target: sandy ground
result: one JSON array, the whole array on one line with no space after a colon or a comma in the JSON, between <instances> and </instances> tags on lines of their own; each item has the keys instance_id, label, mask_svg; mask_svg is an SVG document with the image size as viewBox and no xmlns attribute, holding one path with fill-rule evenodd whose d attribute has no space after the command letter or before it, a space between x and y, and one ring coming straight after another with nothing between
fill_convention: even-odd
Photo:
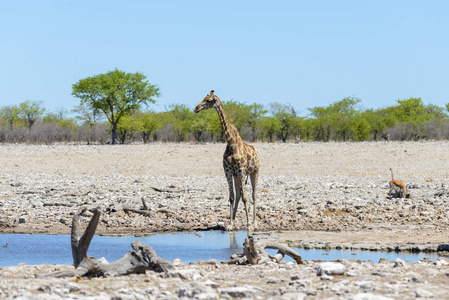
<instances>
[{"instance_id":1,"label":"sandy ground","mask_svg":"<svg viewBox=\"0 0 449 300\"><path fill-rule=\"evenodd\" d=\"M445 142L333 143L254 144L259 152L261 167L257 198L258 233L263 237L301 247L351 248L355 249L427 251L448 250L448 177L449 143ZM152 144L148 145L83 145L0 145L0 233L36 233L69 234L72 215L79 205L101 206L103 213L97 233L110 234L141 234L187 230L223 229L229 222L228 188L222 169L223 144ZM166 278L151 274L113 280L129 289L121 294L118 288L89 290L90 281L77 282L79 290L59 284L59 289L54 287L57 281L39 279L34 287L28 284L35 274L55 267L20 266L0 269L0 296L11 298L21 295L45 299L49 297L78 298L119 296L123 298L180 298L210 293L211 299L243 297L307 299L333 298L344 299L401 299L421 297L449 298L447 288L449 269L446 261L409 263L396 266L391 263L378 264L347 262L345 275L324 277L316 275L317 261L306 265L248 266L197 265L179 266L215 283L199 288L202 292L192 292L195 279ZM405 199L387 197L391 166L395 172L395 177L406 182L412 197ZM149 208L146 216L122 210L129 207L140 209L143 198ZM241 203L237 215L236 230L247 228ZM225 289L236 287L257 289L242 295ZM137 281L140 287L133 290L125 282ZM7 281L8 276L19 277L24 281ZM237 280L224 278L238 273ZM247 276L260 276L259 280L249 280ZM142 287L149 282L153 292ZM186 286L182 292L178 286Z\"/></svg>"}]
</instances>

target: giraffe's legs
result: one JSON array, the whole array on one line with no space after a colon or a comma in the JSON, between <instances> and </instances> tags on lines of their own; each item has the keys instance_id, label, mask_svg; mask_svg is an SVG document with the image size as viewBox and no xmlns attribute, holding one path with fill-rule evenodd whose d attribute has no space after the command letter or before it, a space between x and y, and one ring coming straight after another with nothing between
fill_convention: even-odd
<instances>
[{"instance_id":1,"label":"giraffe's legs","mask_svg":"<svg viewBox=\"0 0 449 300\"><path fill-rule=\"evenodd\" d=\"M250 174L252 189L253 207L253 224L255 230L257 227L256 207L256 190L258 179L258 171L257 171Z\"/></svg>"},{"instance_id":2,"label":"giraffe's legs","mask_svg":"<svg viewBox=\"0 0 449 300\"><path fill-rule=\"evenodd\" d=\"M234 226L234 219L233 215L234 207L234 198L235 200L234 193L234 189L233 178L232 173L226 170L225 169L225 173L227 180L229 188L229 192L230 212L230 223L227 229L227 230L232 231Z\"/></svg>"},{"instance_id":3,"label":"giraffe's legs","mask_svg":"<svg viewBox=\"0 0 449 300\"><path fill-rule=\"evenodd\" d=\"M241 183L238 177L239 176L233 176L234 179L236 196L235 201L233 208L232 216L232 220L235 220L235 218L237 210L242 193L241 194L242 188Z\"/></svg>"},{"instance_id":4,"label":"giraffe's legs","mask_svg":"<svg viewBox=\"0 0 449 300\"><path fill-rule=\"evenodd\" d=\"M242 201L244 205L246 216L247 224L247 228L248 232L253 231L253 229L252 225L249 220L248 203L245 188L245 180L246 178L245 173L244 171L239 174L239 176L238 180L239 184L242 198ZM235 212L237 208L237 205L236 204ZM238 204L238 200L237 203L235 203Z\"/></svg>"}]
</instances>

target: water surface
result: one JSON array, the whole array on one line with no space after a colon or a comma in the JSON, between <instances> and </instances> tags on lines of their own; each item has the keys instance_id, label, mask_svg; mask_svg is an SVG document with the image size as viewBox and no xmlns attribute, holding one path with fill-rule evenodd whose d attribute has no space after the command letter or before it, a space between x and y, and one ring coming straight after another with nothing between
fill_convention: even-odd
<instances>
[{"instance_id":1,"label":"water surface","mask_svg":"<svg viewBox=\"0 0 449 300\"><path fill-rule=\"evenodd\" d=\"M97 258L105 257L110 262L120 259L131 250L131 242L138 240L153 247L158 256L171 261L175 258L180 258L183 262L188 263L203 260L217 259L219 261L229 260L231 255L237 252L242 252L243 243L246 237L246 231L240 231L233 234L221 231L200 231L202 232L163 234L157 234L145 237L123 236L119 237L113 236L94 236L87 254ZM73 264L70 241L70 235L39 235L17 234L0 234L0 267L13 266L23 262L28 265L47 264ZM381 257L393 261L398 257L406 261L417 261L427 257L435 260L440 256L436 253L405 253L338 250L294 249L306 260L335 260L339 258L378 262ZM267 250L273 254L277 252L274 250ZM292 261L288 256L283 260Z\"/></svg>"}]
</instances>

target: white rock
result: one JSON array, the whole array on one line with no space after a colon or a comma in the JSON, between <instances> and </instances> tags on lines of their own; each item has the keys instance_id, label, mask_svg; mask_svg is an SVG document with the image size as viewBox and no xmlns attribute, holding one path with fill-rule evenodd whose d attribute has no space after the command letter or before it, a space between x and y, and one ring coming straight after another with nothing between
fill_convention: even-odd
<instances>
[{"instance_id":1,"label":"white rock","mask_svg":"<svg viewBox=\"0 0 449 300\"><path fill-rule=\"evenodd\" d=\"M103 264L109 264L109 263L105 257L101 257L101 258L97 260Z\"/></svg>"},{"instance_id":2,"label":"white rock","mask_svg":"<svg viewBox=\"0 0 449 300\"><path fill-rule=\"evenodd\" d=\"M300 292L290 292L282 295L282 299L285 300L304 300L307 295L306 293Z\"/></svg>"},{"instance_id":3,"label":"white rock","mask_svg":"<svg viewBox=\"0 0 449 300\"><path fill-rule=\"evenodd\" d=\"M197 271L188 269L183 269L185 270L173 270L168 272L167 275L170 278L178 278L186 280L197 280L203 277Z\"/></svg>"},{"instance_id":4,"label":"white rock","mask_svg":"<svg viewBox=\"0 0 449 300\"><path fill-rule=\"evenodd\" d=\"M66 288L71 292L76 292L80 290L80 287L75 283L70 282L68 283L67 283L63 286Z\"/></svg>"},{"instance_id":5,"label":"white rock","mask_svg":"<svg viewBox=\"0 0 449 300\"><path fill-rule=\"evenodd\" d=\"M402 259L398 258L395 260L395 263L393 267L404 267L406 263Z\"/></svg>"},{"instance_id":6,"label":"white rock","mask_svg":"<svg viewBox=\"0 0 449 300\"><path fill-rule=\"evenodd\" d=\"M173 259L172 263L175 267L184 265L184 263L180 260L182 259L176 258L174 259Z\"/></svg>"},{"instance_id":7,"label":"white rock","mask_svg":"<svg viewBox=\"0 0 449 300\"><path fill-rule=\"evenodd\" d=\"M348 298L348 300L393 300L394 298L387 297L380 295L376 295L368 293L362 293L358 294Z\"/></svg>"},{"instance_id":8,"label":"white rock","mask_svg":"<svg viewBox=\"0 0 449 300\"><path fill-rule=\"evenodd\" d=\"M318 265L317 270L317 276L321 276L325 274L328 275L343 275L346 270L346 266L340 263L334 262L323 262Z\"/></svg>"},{"instance_id":9,"label":"white rock","mask_svg":"<svg viewBox=\"0 0 449 300\"><path fill-rule=\"evenodd\" d=\"M233 298L254 298L259 297L261 293L259 289L255 287L249 286L239 286L237 287L231 287L227 288L219 289L219 291L222 295L220 296L223 297L223 294L229 296Z\"/></svg>"},{"instance_id":10,"label":"white rock","mask_svg":"<svg viewBox=\"0 0 449 300\"><path fill-rule=\"evenodd\" d=\"M421 288L417 288L417 290L415 292L416 297L418 298L422 297L423 298L430 298L434 296L432 292L425 290Z\"/></svg>"}]
</instances>

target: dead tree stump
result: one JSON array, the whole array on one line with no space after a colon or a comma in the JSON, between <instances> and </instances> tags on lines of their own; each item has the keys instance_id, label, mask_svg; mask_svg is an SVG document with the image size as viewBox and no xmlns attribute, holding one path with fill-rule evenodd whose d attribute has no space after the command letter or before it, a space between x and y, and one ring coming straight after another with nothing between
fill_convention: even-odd
<instances>
[{"instance_id":1,"label":"dead tree stump","mask_svg":"<svg viewBox=\"0 0 449 300\"><path fill-rule=\"evenodd\" d=\"M244 242L243 253L236 254L231 257L231 261L226 262L232 264L262 264L274 260L279 263L284 257L286 254L295 260L297 264L302 264L302 259L300 255L295 251L289 247L282 244L270 241L263 241L255 242L253 237L247 237ZM278 253L274 256L265 251L265 249L273 249L278 250Z\"/></svg>"},{"instance_id":2,"label":"dead tree stump","mask_svg":"<svg viewBox=\"0 0 449 300\"><path fill-rule=\"evenodd\" d=\"M133 249L127 253L124 257L112 263L105 263L87 255L87 251L97 227L101 213L99 208L93 209L93 215L82 237L78 238L79 217L88 210L87 206L81 206L76 212L73 217L72 223L71 240L72 253L75 269L74 271L65 271L48 274L40 274L36 277L72 277L76 276L95 277L101 276L110 277L120 276L132 274L140 274L148 270L159 272L166 272L173 269L173 265L168 261L158 257L155 251L148 245L143 245L138 241L133 242L131 245Z\"/></svg>"}]
</instances>

